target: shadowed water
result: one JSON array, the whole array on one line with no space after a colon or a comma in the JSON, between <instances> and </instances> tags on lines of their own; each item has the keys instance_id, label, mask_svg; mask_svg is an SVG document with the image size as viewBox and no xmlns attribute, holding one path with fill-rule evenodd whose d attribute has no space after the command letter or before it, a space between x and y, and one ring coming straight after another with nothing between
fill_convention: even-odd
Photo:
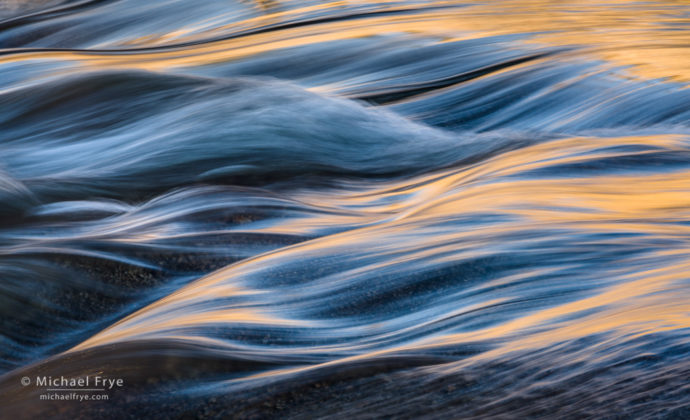
<instances>
[{"instance_id":1,"label":"shadowed water","mask_svg":"<svg viewBox=\"0 0 690 420\"><path fill-rule=\"evenodd\" d=\"M132 0L20 1L0 6L0 180L0 413L9 418L554 418L688 418L690 414L690 57L690 7L686 2L502 1L483 3L447 1L145 1ZM104 375L126 381L106 402L39 401L40 388L20 385L20 377Z\"/></svg>"}]
</instances>

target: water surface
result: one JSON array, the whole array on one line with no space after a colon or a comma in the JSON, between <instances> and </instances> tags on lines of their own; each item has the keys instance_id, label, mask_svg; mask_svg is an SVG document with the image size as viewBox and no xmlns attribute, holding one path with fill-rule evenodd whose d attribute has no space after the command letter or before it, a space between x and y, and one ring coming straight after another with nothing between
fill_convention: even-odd
<instances>
[{"instance_id":1,"label":"water surface","mask_svg":"<svg viewBox=\"0 0 690 420\"><path fill-rule=\"evenodd\" d=\"M0 405L10 418L517 418L687 418L690 414L690 75L690 6L684 1L337 1L119 0L47 1L17 0L0 6L0 297ZM40 388L20 386L20 377L101 375L124 379L126 386L99 402L39 401Z\"/></svg>"}]
</instances>

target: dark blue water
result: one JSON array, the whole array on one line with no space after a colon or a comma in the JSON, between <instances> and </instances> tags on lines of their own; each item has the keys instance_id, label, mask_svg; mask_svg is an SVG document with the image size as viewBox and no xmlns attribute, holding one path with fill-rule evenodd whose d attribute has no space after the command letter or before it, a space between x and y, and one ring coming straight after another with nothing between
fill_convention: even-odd
<instances>
[{"instance_id":1,"label":"dark blue water","mask_svg":"<svg viewBox=\"0 0 690 420\"><path fill-rule=\"evenodd\" d=\"M486 3L447 1L242 1L122 0L48 1L16 0L0 4L0 305L0 418L37 418L690 418L690 6L684 1L498 1ZM43 401L41 387L21 385L20 378L98 376L125 379L106 401Z\"/></svg>"}]
</instances>

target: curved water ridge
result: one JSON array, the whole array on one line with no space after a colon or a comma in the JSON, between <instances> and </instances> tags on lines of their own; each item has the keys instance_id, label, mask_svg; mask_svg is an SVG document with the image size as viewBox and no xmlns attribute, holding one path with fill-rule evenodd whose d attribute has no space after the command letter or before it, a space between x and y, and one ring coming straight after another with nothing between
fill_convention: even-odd
<instances>
[{"instance_id":1,"label":"curved water ridge","mask_svg":"<svg viewBox=\"0 0 690 420\"><path fill-rule=\"evenodd\" d=\"M124 418L204 416L213 418L470 417L687 417L689 412L690 296L690 104L688 51L690 8L683 2L608 2L499 1L486 4L449 1L316 2L304 1L17 1L0 10L6 17L0 24L0 230L0 396L5 415ZM21 377L102 375L125 379L126 387L99 402L38 401L41 388L18 386Z\"/></svg>"}]
</instances>

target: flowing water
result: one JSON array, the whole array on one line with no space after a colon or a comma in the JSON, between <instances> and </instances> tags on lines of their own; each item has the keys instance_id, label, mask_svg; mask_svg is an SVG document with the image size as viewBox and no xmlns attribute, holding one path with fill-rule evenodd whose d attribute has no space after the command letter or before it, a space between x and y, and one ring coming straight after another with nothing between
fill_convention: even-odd
<instances>
[{"instance_id":1,"label":"flowing water","mask_svg":"<svg viewBox=\"0 0 690 420\"><path fill-rule=\"evenodd\" d=\"M9 0L0 5L0 417L5 418L543 418L690 418L690 5L685 1L500 0L487 2L433 1ZM106 402L39 401L40 388L20 385L20 377L105 376L126 381Z\"/></svg>"}]
</instances>

